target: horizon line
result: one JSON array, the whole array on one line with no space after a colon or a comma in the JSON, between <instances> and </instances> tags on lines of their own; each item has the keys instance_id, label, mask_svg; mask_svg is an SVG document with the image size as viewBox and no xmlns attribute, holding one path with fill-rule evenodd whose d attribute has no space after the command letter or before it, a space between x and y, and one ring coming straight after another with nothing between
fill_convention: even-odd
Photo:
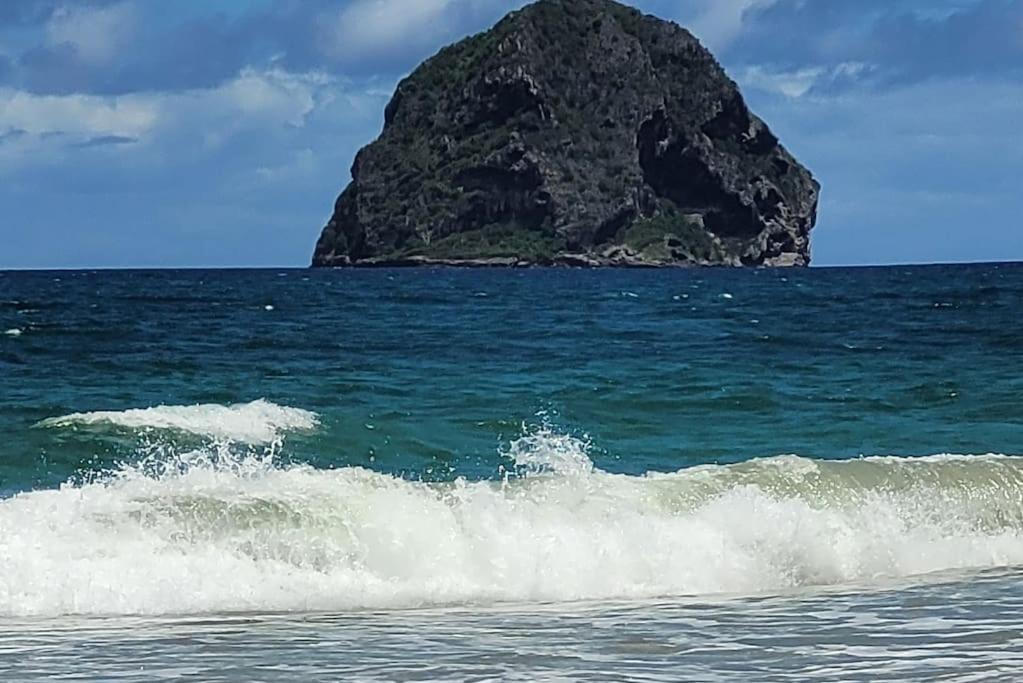
<instances>
[{"instance_id":1,"label":"horizon line","mask_svg":"<svg viewBox=\"0 0 1023 683\"><path fill-rule=\"evenodd\" d=\"M316 272L326 271L419 270L441 269L460 270L529 270L533 269L554 270L658 270L737 271L762 270L792 271L867 268L928 267L984 265L1023 265L1023 259L983 260L833 264L811 264L805 267L738 267L721 265L658 267L642 268L623 266L604 266L589 268L579 268L560 266L531 265L522 268L495 266L481 267L446 265L402 266L363 266L323 267L288 265L210 265L158 266L86 266L64 267L0 267L0 274L15 273L69 273L92 272L141 272L224 271L262 271L283 270L299 272L311 271Z\"/></svg>"}]
</instances>

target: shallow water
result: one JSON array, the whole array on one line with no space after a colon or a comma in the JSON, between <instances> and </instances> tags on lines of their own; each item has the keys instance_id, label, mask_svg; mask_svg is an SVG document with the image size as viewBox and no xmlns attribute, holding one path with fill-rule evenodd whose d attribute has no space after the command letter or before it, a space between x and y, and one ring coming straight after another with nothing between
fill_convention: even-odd
<instances>
[{"instance_id":1,"label":"shallow water","mask_svg":"<svg viewBox=\"0 0 1023 683\"><path fill-rule=\"evenodd\" d=\"M523 681L726 681L741 678L760 681L1016 680L1023 664L1023 641L1018 622L1023 599L1018 572L933 577L906 584L841 591L803 591L777 596L596 603L490 606L374 612L284 614L225 614L137 619L113 618L14 621L0 638L0 675L6 680L177 680L184 677L207 681L291 680L460 681L516 680Z\"/></svg>"},{"instance_id":2,"label":"shallow water","mask_svg":"<svg viewBox=\"0 0 1023 683\"><path fill-rule=\"evenodd\" d=\"M189 674L203 680L731 680L1011 680L1019 667L1019 567L1023 566L1023 266L1007 265L789 271L249 271L0 273L0 549L0 680L100 679L155 680Z\"/></svg>"}]
</instances>

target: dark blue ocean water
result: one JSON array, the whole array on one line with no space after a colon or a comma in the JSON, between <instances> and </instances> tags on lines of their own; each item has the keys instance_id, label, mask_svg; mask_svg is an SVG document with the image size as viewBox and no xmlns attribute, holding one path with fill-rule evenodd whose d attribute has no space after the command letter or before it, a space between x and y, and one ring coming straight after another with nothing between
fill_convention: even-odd
<instances>
[{"instance_id":1,"label":"dark blue ocean water","mask_svg":"<svg viewBox=\"0 0 1023 683\"><path fill-rule=\"evenodd\" d=\"M162 405L235 404L261 399L320 414L321 428L289 438L285 454L320 467L356 464L416 478L495 478L502 462L497 453L527 425L548 422L563 432L590 437L596 464L609 471L635 474L790 453L814 458L1020 451L1023 438L1023 265L982 265L770 271L503 270L11 272L0 275L0 367L0 491L54 486L81 471L131 454L133 434L103 428L70 432L32 428L43 419L79 412L122 410Z\"/></svg>"},{"instance_id":2,"label":"dark blue ocean water","mask_svg":"<svg viewBox=\"0 0 1023 683\"><path fill-rule=\"evenodd\" d=\"M208 680L266 680L431 679L725 680L737 674L760 680L900 680L973 671L1002 677L1021 665L1019 633L1004 619L1023 599L1017 588L1023 547L1023 264L802 270L346 270L1 272L0 290L0 632L0 678L27 681L69 675L142 681L186 673ZM294 643L320 648L313 670ZM135 653L145 665L137 674L120 669ZM876 640L872 623L900 636ZM729 653L750 652L740 666Z\"/></svg>"}]
</instances>

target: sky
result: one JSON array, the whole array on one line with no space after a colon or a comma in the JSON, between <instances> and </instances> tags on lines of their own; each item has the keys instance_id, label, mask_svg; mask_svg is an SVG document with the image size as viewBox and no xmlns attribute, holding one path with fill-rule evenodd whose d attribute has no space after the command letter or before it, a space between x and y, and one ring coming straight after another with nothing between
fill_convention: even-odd
<instances>
[{"instance_id":1,"label":"sky","mask_svg":"<svg viewBox=\"0 0 1023 683\"><path fill-rule=\"evenodd\" d=\"M380 133L385 105L398 81L443 45L487 28L522 0L0 0L0 268L305 266L358 150ZM1023 0L633 0L637 8L684 24L714 52L757 112L824 185L812 253L816 266L1023 259Z\"/></svg>"}]
</instances>

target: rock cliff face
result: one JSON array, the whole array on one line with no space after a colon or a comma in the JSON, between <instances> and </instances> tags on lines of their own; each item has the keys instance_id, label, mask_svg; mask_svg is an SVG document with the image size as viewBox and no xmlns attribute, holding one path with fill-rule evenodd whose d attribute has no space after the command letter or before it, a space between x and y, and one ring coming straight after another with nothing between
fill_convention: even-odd
<instances>
[{"instance_id":1,"label":"rock cliff face","mask_svg":"<svg viewBox=\"0 0 1023 683\"><path fill-rule=\"evenodd\" d=\"M401 82L387 108L382 136L359 152L352 167L352 182L337 200L334 213L317 244L313 262L317 266L415 264L420 263L614 265L808 265L810 232L815 222L819 185L747 107L740 92L712 56L686 29L609 0L541 0L504 18L493 29L445 48Z\"/></svg>"}]
</instances>

